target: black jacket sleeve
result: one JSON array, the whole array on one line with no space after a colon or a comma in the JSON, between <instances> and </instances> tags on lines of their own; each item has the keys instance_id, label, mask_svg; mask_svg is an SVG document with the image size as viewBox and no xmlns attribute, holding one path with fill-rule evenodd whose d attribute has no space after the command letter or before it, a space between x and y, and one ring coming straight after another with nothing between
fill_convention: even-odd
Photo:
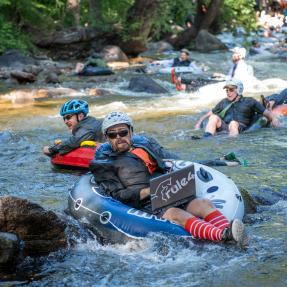
<instances>
[{"instance_id":1,"label":"black jacket sleeve","mask_svg":"<svg viewBox=\"0 0 287 287\"><path fill-rule=\"evenodd\" d=\"M101 131L101 129L102 121L96 119L92 117L88 116L77 124L77 125L73 131L73 135L67 139L62 142L61 144L52 146L48 149L52 155L59 153L62 155L67 153L79 147L80 147L81 142L87 140L93 140L101 142L104 141L104 137Z\"/></svg>"},{"instance_id":2,"label":"black jacket sleeve","mask_svg":"<svg viewBox=\"0 0 287 287\"><path fill-rule=\"evenodd\" d=\"M59 153L62 155L67 153L79 147L80 147L81 142L85 140L94 140L94 134L92 131L88 131L83 129L79 129L77 132L66 140L64 140L61 144L50 147L49 150L52 154Z\"/></svg>"},{"instance_id":3,"label":"black jacket sleeve","mask_svg":"<svg viewBox=\"0 0 287 287\"><path fill-rule=\"evenodd\" d=\"M125 204L126 204L135 208L141 208L140 191L144 188L149 187L150 176L148 172L146 167L139 158L131 154L127 153L126 155L121 156L114 161L114 160L105 159L103 160L98 159L91 162L90 169L93 173L95 177L96 182L102 186L109 195Z\"/></svg>"}]
</instances>

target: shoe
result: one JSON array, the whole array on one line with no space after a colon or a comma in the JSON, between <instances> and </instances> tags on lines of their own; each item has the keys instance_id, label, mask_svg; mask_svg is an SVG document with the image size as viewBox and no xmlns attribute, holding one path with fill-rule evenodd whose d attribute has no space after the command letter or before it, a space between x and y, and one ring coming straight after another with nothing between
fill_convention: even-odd
<instances>
[{"instance_id":1,"label":"shoe","mask_svg":"<svg viewBox=\"0 0 287 287\"><path fill-rule=\"evenodd\" d=\"M241 247L245 247L248 245L249 241L249 240L245 232L245 228L243 223L242 221L238 219L235 219L231 222L230 227L224 229L222 235L222 240L225 241L229 241L233 240L234 241Z\"/></svg>"},{"instance_id":2,"label":"shoe","mask_svg":"<svg viewBox=\"0 0 287 287\"><path fill-rule=\"evenodd\" d=\"M178 83L177 82L177 78L175 70L175 68L172 68L171 71L171 82L174 84Z\"/></svg>"}]
</instances>

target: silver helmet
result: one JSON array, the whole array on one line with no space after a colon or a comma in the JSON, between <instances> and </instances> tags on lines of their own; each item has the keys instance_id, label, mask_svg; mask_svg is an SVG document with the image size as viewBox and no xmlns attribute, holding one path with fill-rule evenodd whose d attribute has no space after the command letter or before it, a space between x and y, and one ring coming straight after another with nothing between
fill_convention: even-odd
<instances>
[{"instance_id":1,"label":"silver helmet","mask_svg":"<svg viewBox=\"0 0 287 287\"><path fill-rule=\"evenodd\" d=\"M243 88L243 83L238 79L233 78L231 79L226 81L225 86L222 88L226 88L231 86L235 86L236 88L237 93L238 95L242 95L243 94L244 86Z\"/></svg>"},{"instance_id":2,"label":"silver helmet","mask_svg":"<svg viewBox=\"0 0 287 287\"><path fill-rule=\"evenodd\" d=\"M102 130L103 134L106 134L107 130L111 127L115 125L121 124L125 124L133 128L133 122L132 120L126 113L122 112L110 112L104 119L104 120L102 124Z\"/></svg>"}]
</instances>

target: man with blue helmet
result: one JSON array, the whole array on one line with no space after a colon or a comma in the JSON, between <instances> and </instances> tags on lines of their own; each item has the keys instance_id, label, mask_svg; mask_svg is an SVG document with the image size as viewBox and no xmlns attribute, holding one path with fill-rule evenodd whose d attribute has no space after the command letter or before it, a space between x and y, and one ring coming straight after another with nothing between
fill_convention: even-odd
<instances>
[{"instance_id":1,"label":"man with blue helmet","mask_svg":"<svg viewBox=\"0 0 287 287\"><path fill-rule=\"evenodd\" d=\"M73 134L67 140L55 142L55 145L49 146L45 146L43 149L43 153L49 156L53 156L58 153L62 155L67 153L79 147L81 143L86 140L91 140L99 142L102 142L104 139L101 129L102 121L90 116L87 116L89 111L88 103L83 100L75 99L68 101L62 106L60 110L60 114L63 118L64 122L69 129Z\"/></svg>"}]
</instances>

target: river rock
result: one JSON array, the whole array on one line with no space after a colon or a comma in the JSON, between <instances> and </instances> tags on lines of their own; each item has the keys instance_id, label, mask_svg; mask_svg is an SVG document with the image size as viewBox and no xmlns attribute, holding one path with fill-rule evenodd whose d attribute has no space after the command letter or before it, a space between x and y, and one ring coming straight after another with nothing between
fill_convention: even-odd
<instances>
[{"instance_id":1,"label":"river rock","mask_svg":"<svg viewBox=\"0 0 287 287\"><path fill-rule=\"evenodd\" d=\"M196 49L199 51L204 53L216 50L223 50L228 48L218 39L218 38L211 34L206 30L201 30L197 36L195 40L196 44Z\"/></svg>"},{"instance_id":2,"label":"river rock","mask_svg":"<svg viewBox=\"0 0 287 287\"><path fill-rule=\"evenodd\" d=\"M157 94L164 93L168 93L168 91L163 87L159 85L156 81L151 78L147 76L142 75L140 76L139 76L131 78L128 88L130 90L136 92L141 92Z\"/></svg>"},{"instance_id":3,"label":"river rock","mask_svg":"<svg viewBox=\"0 0 287 287\"><path fill-rule=\"evenodd\" d=\"M4 232L0 232L0 270L8 271L9 270L14 268L20 260L21 258L21 251L23 246L24 246L19 237L15 234Z\"/></svg>"},{"instance_id":4,"label":"river rock","mask_svg":"<svg viewBox=\"0 0 287 287\"><path fill-rule=\"evenodd\" d=\"M45 82L48 83L55 84L60 83L60 80L57 74L53 72L50 73L49 72L45 79Z\"/></svg>"},{"instance_id":5,"label":"river rock","mask_svg":"<svg viewBox=\"0 0 287 287\"><path fill-rule=\"evenodd\" d=\"M37 78L36 77L34 74L21 71L17 70L13 70L15 71L11 71L10 76L11 74L11 77L17 80L19 84L31 83L35 82Z\"/></svg>"},{"instance_id":6,"label":"river rock","mask_svg":"<svg viewBox=\"0 0 287 287\"><path fill-rule=\"evenodd\" d=\"M12 102L23 102L41 98L54 98L65 96L77 97L79 96L80 97L85 95L85 93L72 89L68 88L64 88L58 87L60 88L35 89L29 89L13 90L8 92L4 94L0 94L0 98L1 97L14 101Z\"/></svg>"},{"instance_id":7,"label":"river rock","mask_svg":"<svg viewBox=\"0 0 287 287\"><path fill-rule=\"evenodd\" d=\"M67 241L65 233L66 224L61 220L59 218L54 212L46 210L36 203L29 202L28 200L10 196L0 197L0 231L16 234L25 243L24 252L25 255L34 256L46 255L54 251L58 250L67 246Z\"/></svg>"},{"instance_id":8,"label":"river rock","mask_svg":"<svg viewBox=\"0 0 287 287\"><path fill-rule=\"evenodd\" d=\"M110 96L114 94L110 91L111 90L101 88L92 88L88 90L88 95L91 96Z\"/></svg>"},{"instance_id":9,"label":"river rock","mask_svg":"<svg viewBox=\"0 0 287 287\"><path fill-rule=\"evenodd\" d=\"M108 45L110 46L106 46L101 52L101 55L105 61L109 62L113 62L117 61L122 62L127 62L129 61L127 56L126 55L120 48L121 47L116 46Z\"/></svg>"},{"instance_id":10,"label":"river rock","mask_svg":"<svg viewBox=\"0 0 287 287\"><path fill-rule=\"evenodd\" d=\"M36 65L37 63L37 61L31 57L24 55L20 52L16 50L10 50L8 51L7 51L0 56L0 66L2 66L14 68L22 68L27 65Z\"/></svg>"},{"instance_id":11,"label":"river rock","mask_svg":"<svg viewBox=\"0 0 287 287\"><path fill-rule=\"evenodd\" d=\"M252 214L256 212L257 211L257 207L258 203L255 200L249 193L248 191L242 188L240 188L240 192L242 197L244 201L245 210L245 214Z\"/></svg>"},{"instance_id":12,"label":"river rock","mask_svg":"<svg viewBox=\"0 0 287 287\"><path fill-rule=\"evenodd\" d=\"M23 68L23 72L30 73L36 75L38 75L43 69L42 67L34 65L28 65Z\"/></svg>"},{"instance_id":13,"label":"river rock","mask_svg":"<svg viewBox=\"0 0 287 287\"><path fill-rule=\"evenodd\" d=\"M149 54L149 53L153 54L157 53L159 54L167 51L171 51L173 50L173 46L167 42L165 41L160 41L158 42L154 42L147 44L147 51L143 53Z\"/></svg>"}]
</instances>

